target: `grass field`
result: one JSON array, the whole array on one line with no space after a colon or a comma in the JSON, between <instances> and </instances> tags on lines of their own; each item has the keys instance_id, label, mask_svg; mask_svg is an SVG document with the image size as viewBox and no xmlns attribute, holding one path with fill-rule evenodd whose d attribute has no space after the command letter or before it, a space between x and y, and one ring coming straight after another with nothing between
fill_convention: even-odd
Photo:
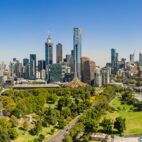
<instances>
[{"instance_id":1,"label":"grass field","mask_svg":"<svg viewBox=\"0 0 142 142\"><path fill-rule=\"evenodd\" d=\"M23 130L19 130L18 128L18 131L19 137L15 140L12 142L25 142L34 141L32 140L36 138L39 136L33 136L28 133L29 132L24 132ZM51 136L50 131L51 133L51 129L53 129L53 126L49 126L51 127L43 128L42 130L42 134L46 135L45 136L45 140L49 139L53 136L59 132L59 130L55 129L54 135L53 133Z\"/></svg>"},{"instance_id":2,"label":"grass field","mask_svg":"<svg viewBox=\"0 0 142 142\"><path fill-rule=\"evenodd\" d=\"M133 106L129 105L122 105L121 103L120 98L118 95L110 104L110 106L114 107L116 111L115 111L112 113L108 112L105 116L106 118L110 118L114 120L116 117L120 116L126 119L126 130L124 131L124 135L133 135L142 134L142 112L136 112L132 111Z\"/></svg>"}]
</instances>

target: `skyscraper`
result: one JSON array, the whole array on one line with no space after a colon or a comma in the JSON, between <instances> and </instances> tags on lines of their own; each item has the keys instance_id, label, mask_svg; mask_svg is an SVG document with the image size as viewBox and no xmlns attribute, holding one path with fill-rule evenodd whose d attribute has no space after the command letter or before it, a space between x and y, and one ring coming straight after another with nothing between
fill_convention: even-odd
<instances>
[{"instance_id":1,"label":"skyscraper","mask_svg":"<svg viewBox=\"0 0 142 142\"><path fill-rule=\"evenodd\" d=\"M142 53L139 53L139 66L142 66Z\"/></svg>"},{"instance_id":2,"label":"skyscraper","mask_svg":"<svg viewBox=\"0 0 142 142\"><path fill-rule=\"evenodd\" d=\"M81 78L83 82L93 85L94 84L94 80L95 68L95 62L90 60L88 57L81 57Z\"/></svg>"},{"instance_id":3,"label":"skyscraper","mask_svg":"<svg viewBox=\"0 0 142 142\"><path fill-rule=\"evenodd\" d=\"M46 66L52 64L53 64L53 45L52 40L49 34L46 44L45 42L45 58Z\"/></svg>"},{"instance_id":4,"label":"skyscraper","mask_svg":"<svg viewBox=\"0 0 142 142\"><path fill-rule=\"evenodd\" d=\"M73 48L74 52L73 50L74 58L74 63L75 69L74 70L75 76L77 76L80 80L81 78L81 64L79 63L81 63L80 59L82 54L81 51L82 53L81 37L81 32L79 28L74 28L73 41Z\"/></svg>"},{"instance_id":5,"label":"skyscraper","mask_svg":"<svg viewBox=\"0 0 142 142\"><path fill-rule=\"evenodd\" d=\"M134 63L134 54L130 54L130 63Z\"/></svg>"},{"instance_id":6,"label":"skyscraper","mask_svg":"<svg viewBox=\"0 0 142 142\"><path fill-rule=\"evenodd\" d=\"M25 79L29 79L29 59L25 58L23 60L23 78Z\"/></svg>"},{"instance_id":7,"label":"skyscraper","mask_svg":"<svg viewBox=\"0 0 142 142\"><path fill-rule=\"evenodd\" d=\"M101 69L100 68L96 68L95 74L94 85L99 87L102 86L102 78Z\"/></svg>"},{"instance_id":8,"label":"skyscraper","mask_svg":"<svg viewBox=\"0 0 142 142\"><path fill-rule=\"evenodd\" d=\"M117 57L116 49L113 49L112 47L111 52L111 64L112 68L115 68L116 67L116 63Z\"/></svg>"},{"instance_id":9,"label":"skyscraper","mask_svg":"<svg viewBox=\"0 0 142 142\"><path fill-rule=\"evenodd\" d=\"M36 78L36 54L30 54L30 79L35 80Z\"/></svg>"},{"instance_id":10,"label":"skyscraper","mask_svg":"<svg viewBox=\"0 0 142 142\"><path fill-rule=\"evenodd\" d=\"M62 61L62 44L60 43L59 42L56 46L56 63L61 63Z\"/></svg>"},{"instance_id":11,"label":"skyscraper","mask_svg":"<svg viewBox=\"0 0 142 142\"><path fill-rule=\"evenodd\" d=\"M38 60L38 68L39 78L45 80L46 76L45 71L45 60Z\"/></svg>"}]
</instances>

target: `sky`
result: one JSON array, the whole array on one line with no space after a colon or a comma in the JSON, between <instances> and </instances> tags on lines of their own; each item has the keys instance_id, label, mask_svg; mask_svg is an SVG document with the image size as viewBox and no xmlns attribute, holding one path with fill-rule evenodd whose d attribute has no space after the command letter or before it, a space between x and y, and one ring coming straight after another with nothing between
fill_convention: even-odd
<instances>
[{"instance_id":1,"label":"sky","mask_svg":"<svg viewBox=\"0 0 142 142\"><path fill-rule=\"evenodd\" d=\"M142 0L0 0L0 61L5 61L7 64L14 57L22 61L23 58L29 58L29 54L33 53L37 54L38 59L45 59L45 43L49 34L51 35L54 46L54 63L56 54L55 49L57 43L59 42L63 44L63 52L65 57L65 54L70 54L70 52L73 48L73 27L80 27L82 34L82 56L86 56L89 57L96 62L97 65L104 66L106 62L110 62L110 48L116 48L119 54L119 58L124 57L129 58L129 54L135 52L137 61L139 52L142 52L142 10L141 8L142 4Z\"/></svg>"}]
</instances>

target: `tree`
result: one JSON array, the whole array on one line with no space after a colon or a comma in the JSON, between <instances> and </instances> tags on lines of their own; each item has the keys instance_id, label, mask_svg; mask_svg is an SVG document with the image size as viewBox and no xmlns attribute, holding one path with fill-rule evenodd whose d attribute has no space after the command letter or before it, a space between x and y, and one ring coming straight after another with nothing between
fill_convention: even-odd
<instances>
[{"instance_id":1,"label":"tree","mask_svg":"<svg viewBox=\"0 0 142 142\"><path fill-rule=\"evenodd\" d=\"M1 97L3 106L6 110L8 115L10 115L14 109L15 109L16 105L13 99L9 96L2 96L2 99Z\"/></svg>"},{"instance_id":2,"label":"tree","mask_svg":"<svg viewBox=\"0 0 142 142\"><path fill-rule=\"evenodd\" d=\"M47 103L49 103L54 104L57 100L57 95L55 94L48 94L47 99Z\"/></svg>"},{"instance_id":3,"label":"tree","mask_svg":"<svg viewBox=\"0 0 142 142\"><path fill-rule=\"evenodd\" d=\"M121 117L117 117L114 123L114 128L117 129L119 134L122 135L122 134L126 128L126 124L125 119Z\"/></svg>"},{"instance_id":4,"label":"tree","mask_svg":"<svg viewBox=\"0 0 142 142\"><path fill-rule=\"evenodd\" d=\"M113 123L111 119L108 119L104 118L100 125L102 126L104 131L107 133L111 133L112 131L112 129Z\"/></svg>"},{"instance_id":5,"label":"tree","mask_svg":"<svg viewBox=\"0 0 142 142\"><path fill-rule=\"evenodd\" d=\"M28 130L28 122L26 120L23 124L23 130L26 131Z\"/></svg>"},{"instance_id":6,"label":"tree","mask_svg":"<svg viewBox=\"0 0 142 142\"><path fill-rule=\"evenodd\" d=\"M60 115L58 110L52 109L49 107L48 110L47 109L44 113L44 120L48 122L49 124L54 125L57 123L57 117L58 119ZM53 118L54 118L54 119L53 120Z\"/></svg>"},{"instance_id":7,"label":"tree","mask_svg":"<svg viewBox=\"0 0 142 142\"><path fill-rule=\"evenodd\" d=\"M18 134L15 128L11 128L9 131L10 138L13 140L17 138L18 136Z\"/></svg>"},{"instance_id":8,"label":"tree","mask_svg":"<svg viewBox=\"0 0 142 142\"><path fill-rule=\"evenodd\" d=\"M65 119L71 115L71 111L70 108L66 108L62 109L61 113L64 117Z\"/></svg>"},{"instance_id":9,"label":"tree","mask_svg":"<svg viewBox=\"0 0 142 142\"><path fill-rule=\"evenodd\" d=\"M85 130L87 133L90 132L96 132L98 129L98 125L97 121L96 121L92 119L87 119L84 125L85 125Z\"/></svg>"},{"instance_id":10,"label":"tree","mask_svg":"<svg viewBox=\"0 0 142 142\"><path fill-rule=\"evenodd\" d=\"M65 101L63 97L59 99L58 102L58 110L60 110L61 111L63 106L65 105Z\"/></svg>"},{"instance_id":11,"label":"tree","mask_svg":"<svg viewBox=\"0 0 142 142\"><path fill-rule=\"evenodd\" d=\"M12 115L10 119L10 121L12 125L12 127L16 127L18 125L18 121L16 117L13 115Z\"/></svg>"},{"instance_id":12,"label":"tree","mask_svg":"<svg viewBox=\"0 0 142 142\"><path fill-rule=\"evenodd\" d=\"M62 117L60 117L58 121L58 127L59 129L63 129L65 126L64 118Z\"/></svg>"},{"instance_id":13,"label":"tree","mask_svg":"<svg viewBox=\"0 0 142 142\"><path fill-rule=\"evenodd\" d=\"M72 137L68 135L65 135L63 141L64 142L73 142Z\"/></svg>"},{"instance_id":14,"label":"tree","mask_svg":"<svg viewBox=\"0 0 142 142\"><path fill-rule=\"evenodd\" d=\"M15 108L12 112L11 114L18 118L20 118L20 117L22 113L21 109L17 108Z\"/></svg>"},{"instance_id":15,"label":"tree","mask_svg":"<svg viewBox=\"0 0 142 142\"><path fill-rule=\"evenodd\" d=\"M42 127L42 123L40 119L39 121L37 121L35 128L36 129L36 133L39 134L40 131L41 133Z\"/></svg>"},{"instance_id":16,"label":"tree","mask_svg":"<svg viewBox=\"0 0 142 142\"><path fill-rule=\"evenodd\" d=\"M4 129L0 128L0 142L10 142L10 137L8 133L9 132Z\"/></svg>"}]
</instances>

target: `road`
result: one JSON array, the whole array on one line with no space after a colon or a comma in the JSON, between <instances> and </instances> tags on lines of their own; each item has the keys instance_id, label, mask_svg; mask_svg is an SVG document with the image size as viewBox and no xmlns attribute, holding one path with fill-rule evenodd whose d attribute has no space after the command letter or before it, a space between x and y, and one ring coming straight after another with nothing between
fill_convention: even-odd
<instances>
[{"instance_id":1,"label":"road","mask_svg":"<svg viewBox=\"0 0 142 142\"><path fill-rule=\"evenodd\" d=\"M3 92L10 90L8 89L3 89L0 93L0 97L1 95L1 94L5 93Z\"/></svg>"},{"instance_id":2,"label":"road","mask_svg":"<svg viewBox=\"0 0 142 142\"><path fill-rule=\"evenodd\" d=\"M46 142L62 142L63 138L64 140L64 135L68 133L69 133L70 129L76 124L78 120L81 116L83 114L81 114L74 119L62 130L55 136Z\"/></svg>"}]
</instances>

